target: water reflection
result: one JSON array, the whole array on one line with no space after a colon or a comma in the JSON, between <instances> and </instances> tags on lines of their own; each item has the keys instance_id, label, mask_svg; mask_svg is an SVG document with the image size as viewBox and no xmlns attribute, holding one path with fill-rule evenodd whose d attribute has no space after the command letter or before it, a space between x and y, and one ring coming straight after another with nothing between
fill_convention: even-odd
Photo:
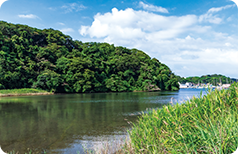
<instances>
[{"instance_id":1,"label":"water reflection","mask_svg":"<svg viewBox=\"0 0 238 154\"><path fill-rule=\"evenodd\" d=\"M26 152L28 148L34 151L41 151L45 150L50 152L61 153L70 153L83 152L84 148L91 148L102 141L110 140L112 141L120 137L125 137L126 131L130 126L124 119L134 122L137 120L138 113L144 111L149 108L159 108L170 101L172 97L177 100L183 100L194 95L198 95L200 91L189 91L181 90L178 92L158 92L142 93L108 93L86 94L70 94L60 95L38 96L28 96L16 97L0 98L0 145L4 151L9 151L13 150L18 151L21 153Z\"/></svg>"}]
</instances>

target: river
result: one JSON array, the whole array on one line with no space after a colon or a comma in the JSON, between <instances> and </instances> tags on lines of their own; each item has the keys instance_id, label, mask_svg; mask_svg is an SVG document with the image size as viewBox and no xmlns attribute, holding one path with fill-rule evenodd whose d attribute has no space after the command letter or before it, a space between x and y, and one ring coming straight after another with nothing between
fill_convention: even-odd
<instances>
[{"instance_id":1,"label":"river","mask_svg":"<svg viewBox=\"0 0 238 154\"><path fill-rule=\"evenodd\" d=\"M40 96L0 97L0 145L4 151L17 151L21 153L26 152L30 149L34 152L40 152L45 151L48 153L84 153L85 150L90 150L102 148L104 143L108 143L112 146L118 142L123 141L127 135L127 130L131 128L131 125L127 123L127 121L136 122L141 112L145 112L149 109L154 108L159 108L172 101L181 103L193 96L199 96L201 91L197 89L182 89L175 92L143 92L111 93L69 94L48 95ZM203 91L203 95L207 92Z\"/></svg>"}]
</instances>

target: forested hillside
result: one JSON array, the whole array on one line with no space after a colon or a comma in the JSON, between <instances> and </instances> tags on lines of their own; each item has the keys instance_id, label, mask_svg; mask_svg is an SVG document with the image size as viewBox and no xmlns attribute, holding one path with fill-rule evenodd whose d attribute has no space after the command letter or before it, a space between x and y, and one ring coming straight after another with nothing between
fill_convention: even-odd
<instances>
[{"instance_id":1,"label":"forested hillside","mask_svg":"<svg viewBox=\"0 0 238 154\"><path fill-rule=\"evenodd\" d=\"M160 63L156 58L151 59L148 55L141 51L136 49L129 49L122 47L118 47L105 43L97 43L93 42L87 43L83 43L80 41L75 41L70 37L57 30L49 29L42 30L23 25L16 25L0 21L0 89L31 88L31 87L56 92L109 92L136 91L165 90L178 90L178 79L165 64Z\"/></svg>"},{"instance_id":2,"label":"forested hillside","mask_svg":"<svg viewBox=\"0 0 238 154\"><path fill-rule=\"evenodd\" d=\"M178 79L180 83L184 83L189 82L197 84L200 83L200 84L203 83L210 83L214 85L216 85L220 83L225 84L236 82L237 82L237 79L232 79L223 75L220 75L215 74L211 75L204 75L200 77L197 76L193 77L186 77L188 78L180 77L178 75Z\"/></svg>"}]
</instances>

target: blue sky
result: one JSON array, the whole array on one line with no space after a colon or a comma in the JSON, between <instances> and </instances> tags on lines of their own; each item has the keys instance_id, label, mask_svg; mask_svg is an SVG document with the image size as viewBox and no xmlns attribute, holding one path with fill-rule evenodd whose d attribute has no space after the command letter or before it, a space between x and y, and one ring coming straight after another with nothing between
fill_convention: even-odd
<instances>
[{"instance_id":1,"label":"blue sky","mask_svg":"<svg viewBox=\"0 0 238 154\"><path fill-rule=\"evenodd\" d=\"M0 13L0 20L16 24L24 24L41 29L48 28L57 29L70 36L75 40L79 40L85 42L107 42L114 45L140 49L145 52L150 56L155 58L169 66L174 73L185 77L192 76L199 76L209 74L221 74L238 79L238 9L234 2L227 0L167 0L149 0L145 1L127 0L120 1L112 0L89 0L85 1L67 0L43 0L39 1L31 0L8 0L1 4ZM4 1L0 0L0 3Z\"/></svg>"}]
</instances>

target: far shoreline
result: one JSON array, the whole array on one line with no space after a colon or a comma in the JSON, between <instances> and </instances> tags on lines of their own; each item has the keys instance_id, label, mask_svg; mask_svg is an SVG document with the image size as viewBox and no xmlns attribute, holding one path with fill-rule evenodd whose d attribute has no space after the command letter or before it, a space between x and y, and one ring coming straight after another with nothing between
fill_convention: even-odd
<instances>
[{"instance_id":1,"label":"far shoreline","mask_svg":"<svg viewBox=\"0 0 238 154\"><path fill-rule=\"evenodd\" d=\"M93 92L79 93L73 92L75 93L62 93L48 92L43 90L27 88L22 88L24 89L4 89L0 90L0 98L2 97L6 97L23 96L27 96L44 95L48 95L65 94L79 94L96 93L123 93L121 92ZM158 92L163 90L153 90L143 91L139 91L133 90L135 91L122 91L125 92L130 92L134 93L141 92ZM2 92L3 91L5 92Z\"/></svg>"}]
</instances>

